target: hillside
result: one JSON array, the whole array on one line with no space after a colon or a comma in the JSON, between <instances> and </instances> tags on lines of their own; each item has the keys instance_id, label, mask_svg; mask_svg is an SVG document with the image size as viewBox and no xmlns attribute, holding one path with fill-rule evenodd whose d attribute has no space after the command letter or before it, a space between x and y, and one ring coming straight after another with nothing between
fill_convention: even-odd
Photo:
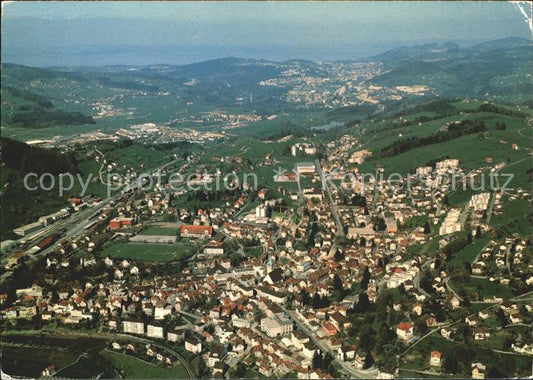
<instances>
[{"instance_id":1,"label":"hillside","mask_svg":"<svg viewBox=\"0 0 533 380\"><path fill-rule=\"evenodd\" d=\"M36 87L41 83L47 82L50 87L53 83L58 84L62 81L84 81L83 77L77 74L22 66L10 64L2 64L2 84L1 88L2 108L1 120L2 126L11 126L20 128L37 129L58 126L78 125L95 123L92 117L78 111L63 109L64 99L54 99L53 94L47 91L37 93Z\"/></svg>"},{"instance_id":2,"label":"hillside","mask_svg":"<svg viewBox=\"0 0 533 380\"><path fill-rule=\"evenodd\" d=\"M454 44L435 45L435 44L395 49L377 56L372 59L382 62L388 71L373 78L371 82L377 85L385 86L426 85L436 89L441 96L464 97L512 96L516 97L530 95L533 90L533 84L530 77L530 68L533 64L533 43L527 40L519 38L510 38L501 40L487 42L467 48L460 48Z\"/></svg>"},{"instance_id":3,"label":"hillside","mask_svg":"<svg viewBox=\"0 0 533 380\"><path fill-rule=\"evenodd\" d=\"M512 183L523 188L532 186L527 171L531 164L530 156L533 149L533 137L530 124L533 111L525 106L509 106L470 101L440 100L427 103L365 121L358 127L342 131L357 135L363 133L361 139L374 154L359 168L364 172L373 172L376 165L383 166L386 173L398 172L404 174L413 173L417 167L431 164L434 160L445 157L459 158L463 167L473 168L487 165L487 159L492 159L492 164L503 163L516 175Z\"/></svg>"}]
</instances>

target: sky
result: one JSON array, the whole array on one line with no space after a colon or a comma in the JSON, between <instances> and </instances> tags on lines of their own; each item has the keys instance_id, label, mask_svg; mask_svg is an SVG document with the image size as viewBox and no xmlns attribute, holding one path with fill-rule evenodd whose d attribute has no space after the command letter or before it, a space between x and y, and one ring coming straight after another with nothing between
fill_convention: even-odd
<instances>
[{"instance_id":1,"label":"sky","mask_svg":"<svg viewBox=\"0 0 533 380\"><path fill-rule=\"evenodd\" d=\"M392 48L434 42L454 41L466 45L488 40L516 36L531 39L531 33L523 16L509 2L224 2L20 2L2 3L1 51L2 61L37 66L73 66L181 64L231 56L275 60L299 59L322 60L356 59L377 54Z\"/></svg>"}]
</instances>

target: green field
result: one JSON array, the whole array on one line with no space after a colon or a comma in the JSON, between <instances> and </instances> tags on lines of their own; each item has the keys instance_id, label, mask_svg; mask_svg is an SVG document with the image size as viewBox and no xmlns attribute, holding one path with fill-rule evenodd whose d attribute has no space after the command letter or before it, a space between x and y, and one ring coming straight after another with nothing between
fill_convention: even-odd
<instances>
[{"instance_id":1,"label":"green field","mask_svg":"<svg viewBox=\"0 0 533 380\"><path fill-rule=\"evenodd\" d=\"M126 378L148 379L153 378L188 378L188 374L183 365L179 364L172 368L165 368L155 365L150 364L139 359L129 356L105 350L101 352L101 355L110 361L113 366Z\"/></svg>"},{"instance_id":2,"label":"green field","mask_svg":"<svg viewBox=\"0 0 533 380\"><path fill-rule=\"evenodd\" d=\"M144 261L164 262L178 260L190 256L195 250L195 246L186 242L180 242L172 244L139 243L119 242L112 242L111 244L105 245L100 253L101 256L109 256L113 258L134 259Z\"/></svg>"},{"instance_id":3,"label":"green field","mask_svg":"<svg viewBox=\"0 0 533 380\"><path fill-rule=\"evenodd\" d=\"M61 368L71 364L78 359L79 354L67 352L53 351L34 348L16 348L4 346L2 350L2 369L6 374L30 377L40 377L41 371L49 365L53 365L57 368Z\"/></svg>"},{"instance_id":4,"label":"green field","mask_svg":"<svg viewBox=\"0 0 533 380\"><path fill-rule=\"evenodd\" d=\"M472 243L467 245L462 249L454 254L454 256L450 262L450 265L457 267L461 266L465 263L469 263L471 264L474 259L483 248L491 239L488 237L483 237L479 239L474 239Z\"/></svg>"},{"instance_id":5,"label":"green field","mask_svg":"<svg viewBox=\"0 0 533 380\"><path fill-rule=\"evenodd\" d=\"M467 281L460 284L450 282L450 284L456 292L460 294L464 292L471 300L480 300L489 299L495 297L506 299L510 299L514 296L510 287L499 283L491 282L487 279L483 278L476 278L472 277Z\"/></svg>"},{"instance_id":6,"label":"green field","mask_svg":"<svg viewBox=\"0 0 533 380\"><path fill-rule=\"evenodd\" d=\"M158 235L171 236L175 236L177 232L177 229L171 228L167 228L152 226L154 227L150 226L149 227L145 229L140 233L143 235Z\"/></svg>"},{"instance_id":7,"label":"green field","mask_svg":"<svg viewBox=\"0 0 533 380\"><path fill-rule=\"evenodd\" d=\"M80 356L76 362L64 368L56 374L57 377L74 378L92 378L104 375L103 369L98 366L95 362L82 356Z\"/></svg>"},{"instance_id":8,"label":"green field","mask_svg":"<svg viewBox=\"0 0 533 380\"><path fill-rule=\"evenodd\" d=\"M532 211L533 207L527 200L522 199L518 199L510 201L507 197L504 197L503 212L501 215L493 215L491 219L491 224L498 233L506 234L519 233L526 236L532 234L531 225L528 221Z\"/></svg>"},{"instance_id":9,"label":"green field","mask_svg":"<svg viewBox=\"0 0 533 380\"><path fill-rule=\"evenodd\" d=\"M255 247L246 247L244 251L247 256L257 257L261 255L263 251L263 247L261 246L257 246Z\"/></svg>"},{"instance_id":10,"label":"green field","mask_svg":"<svg viewBox=\"0 0 533 380\"><path fill-rule=\"evenodd\" d=\"M3 359L2 364L3 369L6 373L21 376L32 377L40 377L41 371L49 365L54 365L59 372L58 376L77 378L85 378L94 377L101 373L105 377L113 375L106 372L105 365L96 353L100 351L105 345L105 341L101 339L87 338L77 338L40 336L38 331L27 331L28 334L16 334L11 332L7 335L3 335L2 339L4 343L10 342L27 345L23 347L2 346ZM47 347L59 347L66 350L54 350ZM82 351L86 353L88 357L79 357Z\"/></svg>"},{"instance_id":11,"label":"green field","mask_svg":"<svg viewBox=\"0 0 533 380\"><path fill-rule=\"evenodd\" d=\"M109 161L113 161L129 167L139 168L142 164L149 165L146 167L153 167L162 164L171 160L170 155L171 151L155 150L155 149L137 145L133 145L128 147L124 147L119 149L114 149L105 153Z\"/></svg>"}]
</instances>

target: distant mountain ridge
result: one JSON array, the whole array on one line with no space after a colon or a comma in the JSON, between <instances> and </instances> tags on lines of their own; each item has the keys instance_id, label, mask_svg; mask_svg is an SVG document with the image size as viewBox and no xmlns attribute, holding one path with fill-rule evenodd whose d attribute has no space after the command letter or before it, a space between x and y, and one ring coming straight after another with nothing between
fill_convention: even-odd
<instances>
[{"instance_id":1,"label":"distant mountain ridge","mask_svg":"<svg viewBox=\"0 0 533 380\"><path fill-rule=\"evenodd\" d=\"M489 41L466 48L458 48L456 44L434 44L395 49L372 58L383 63L388 72L372 79L371 83L382 86L423 85L436 89L442 96L480 97L491 95L533 94L533 84L529 75L533 66L533 42L520 38L508 38L501 40Z\"/></svg>"},{"instance_id":2,"label":"distant mountain ridge","mask_svg":"<svg viewBox=\"0 0 533 380\"><path fill-rule=\"evenodd\" d=\"M395 60L412 59L425 54L437 54L449 51L455 52L478 51L502 49L507 49L517 47L533 47L533 41L520 37L508 37L506 38L486 41L467 47L461 48L459 44L453 41L441 43L429 43L420 45L402 46L393 49L387 50L382 53L364 58L358 59L331 59L330 62L380 61L385 62ZM219 58L185 64L128 65L126 64L114 65L105 65L98 68L126 68L132 67L143 68L155 68L159 67L174 68L180 68L184 71L195 71L201 69L209 70L210 69L244 63L262 63L285 64L295 63L308 64L315 64L320 61L314 61L306 59L300 59L296 58L282 61L269 60L258 58L242 58L229 56L227 57ZM61 76L75 77L77 79L82 79L74 73L69 71L70 66L56 66L44 68L35 67L6 62L3 62L1 66L25 68L29 68L33 70L35 74L49 75L47 71L59 72Z\"/></svg>"},{"instance_id":3,"label":"distant mountain ridge","mask_svg":"<svg viewBox=\"0 0 533 380\"><path fill-rule=\"evenodd\" d=\"M508 38L486 41L468 47L462 48L456 43L452 41L441 43L434 43L410 46L404 46L389 50L377 55L366 58L365 61L370 61L375 60L387 63L400 60L428 58L428 56L436 56L448 52L454 53L482 51L502 49L507 49L528 46L533 47L533 42L520 37L508 37Z\"/></svg>"},{"instance_id":4,"label":"distant mountain ridge","mask_svg":"<svg viewBox=\"0 0 533 380\"><path fill-rule=\"evenodd\" d=\"M11 112L2 112L2 126L41 128L55 126L93 124L94 120L89 115L96 115L96 106L113 94L136 96L151 96L159 101L161 95L179 99L178 108L188 104L203 105L211 109L239 107L239 112L269 115L298 110L298 103L287 101L287 94L293 90L302 91L298 83L305 77L316 77L318 83L325 83L337 75L335 63L348 61L332 61L328 64L297 59L280 62L247 58L227 57L185 65L111 66L43 69L8 63L2 64L2 98ZM353 82L351 86L380 86L395 91L398 86L425 86L429 89L424 97L430 96L492 99L505 97L509 99L520 98L523 104L533 93L531 74L533 63L533 42L522 38L507 38L480 43L469 47L460 47L456 42L434 43L393 49L368 59L350 62L377 62L378 71L363 82ZM333 93L337 88L325 88L308 89ZM339 88L350 81L349 77L335 83ZM177 119L175 113L169 114L165 121ZM394 100L385 104L386 108L394 105ZM292 78L285 74L292 69ZM115 114L126 113L121 109ZM122 108L119 101L115 106ZM361 103L357 105L363 107L367 104Z\"/></svg>"}]
</instances>

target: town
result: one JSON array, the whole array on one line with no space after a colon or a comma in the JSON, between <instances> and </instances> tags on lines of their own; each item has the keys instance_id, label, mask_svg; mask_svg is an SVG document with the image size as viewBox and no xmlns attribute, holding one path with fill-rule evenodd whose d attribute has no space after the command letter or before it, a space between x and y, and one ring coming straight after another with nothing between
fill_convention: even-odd
<instances>
[{"instance_id":1,"label":"town","mask_svg":"<svg viewBox=\"0 0 533 380\"><path fill-rule=\"evenodd\" d=\"M486 367L492 363L468 360L471 354L442 353L440 346L460 342L524 359L533 356L533 347L530 334L532 277L530 267L531 251L525 235L491 235L491 223L510 200L531 201L531 193L520 188L510 193L495 188L473 194L462 208L451 204L449 199L458 189L452 187L451 174L471 179L496 169L489 164L466 172L458 159L443 159L395 181L379 176L369 178L357 170L372 154L357 137L345 135L324 145L309 140L290 145L292 170L276 171L275 157L266 156L261 163L272 171L267 178L260 178L261 187L243 182L237 188L178 192L165 182L151 189L130 186L105 199L71 198L71 206L13 231L22 238L1 243L8 292L2 294L3 330L51 327L79 337L79 325L109 340L109 350L167 368L183 364L191 376L238 377L248 373L269 377L325 378L332 377L394 378L402 370L434 375L464 373L476 378L493 377ZM178 160L162 166L166 173L185 168L204 167L204 171L188 181L204 185L212 182L218 173L203 161L231 163L235 157L205 157L183 163ZM34 276L27 287L13 288L23 269ZM42 376L55 376L57 369L46 367ZM238 159L236 170L246 170ZM526 364L517 373L528 374Z\"/></svg>"},{"instance_id":2,"label":"town","mask_svg":"<svg viewBox=\"0 0 533 380\"><path fill-rule=\"evenodd\" d=\"M491 2L359 2L108 1L64 2L8 1L2 3L0 154L0 379L412 379L416 378L533 379L533 30L531 1Z\"/></svg>"}]
</instances>

